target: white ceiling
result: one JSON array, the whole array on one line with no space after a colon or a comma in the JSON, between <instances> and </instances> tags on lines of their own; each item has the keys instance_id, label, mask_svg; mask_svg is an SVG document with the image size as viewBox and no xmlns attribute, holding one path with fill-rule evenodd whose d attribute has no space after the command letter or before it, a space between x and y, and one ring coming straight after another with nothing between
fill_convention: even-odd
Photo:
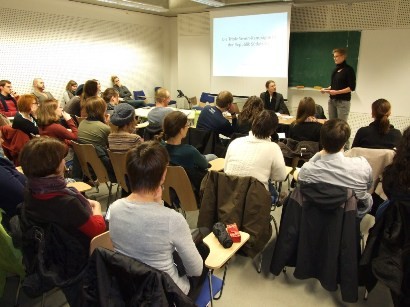
<instances>
[{"instance_id":1,"label":"white ceiling","mask_svg":"<svg viewBox=\"0 0 410 307\"><path fill-rule=\"evenodd\" d=\"M120 9L130 11L142 12L147 13L164 16L177 16L178 14L191 13L199 13L207 11L211 8L216 9L209 6L197 3L190 0L125 0L128 2L135 2L159 6L169 10L166 12L156 12L139 9L101 1L97 0L68 0L72 1ZM219 0L217 1L223 2L226 6L234 6L271 3L291 3L296 6L307 6L333 4L346 4L358 2L366 2L379 1L377 0L292 0Z\"/></svg>"}]
</instances>

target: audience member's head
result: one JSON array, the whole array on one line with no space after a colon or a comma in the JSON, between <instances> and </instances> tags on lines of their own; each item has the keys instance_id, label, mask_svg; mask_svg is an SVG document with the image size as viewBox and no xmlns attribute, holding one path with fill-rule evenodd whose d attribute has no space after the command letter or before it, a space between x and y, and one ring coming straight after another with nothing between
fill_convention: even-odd
<instances>
[{"instance_id":1,"label":"audience member's head","mask_svg":"<svg viewBox=\"0 0 410 307\"><path fill-rule=\"evenodd\" d=\"M74 94L76 95L74 96L81 96L83 92L84 86L84 84L80 84L77 88Z\"/></svg>"},{"instance_id":2,"label":"audience member's head","mask_svg":"<svg viewBox=\"0 0 410 307\"><path fill-rule=\"evenodd\" d=\"M153 141L145 142L128 151L126 159L126 169L130 182L130 186L133 193L142 193L155 194L158 189L163 183L165 179L167 165L169 164L169 158L167 150L159 142Z\"/></svg>"},{"instance_id":3,"label":"audience member's head","mask_svg":"<svg viewBox=\"0 0 410 307\"><path fill-rule=\"evenodd\" d=\"M41 92L43 92L45 89L45 85L44 81L40 78L35 78L33 81L33 86L34 90Z\"/></svg>"},{"instance_id":4,"label":"audience member's head","mask_svg":"<svg viewBox=\"0 0 410 307\"><path fill-rule=\"evenodd\" d=\"M112 114L110 118L111 128L112 132L126 131L130 133L135 131L136 122L135 117L135 108L130 105L126 103L122 103L115 106Z\"/></svg>"},{"instance_id":5,"label":"audience member's head","mask_svg":"<svg viewBox=\"0 0 410 307\"><path fill-rule=\"evenodd\" d=\"M0 93L4 96L6 97L12 93L12 86L10 81L8 80L0 80Z\"/></svg>"},{"instance_id":6,"label":"audience member's head","mask_svg":"<svg viewBox=\"0 0 410 307\"><path fill-rule=\"evenodd\" d=\"M260 139L264 139L268 138L275 133L279 121L277 116L274 111L268 110L263 110L257 115L252 124L252 133L256 138Z\"/></svg>"},{"instance_id":7,"label":"audience member's head","mask_svg":"<svg viewBox=\"0 0 410 307\"><path fill-rule=\"evenodd\" d=\"M112 76L111 77L111 81L113 85L114 87L114 85L121 86L121 83L119 78L117 77L119 76L114 76L116 75Z\"/></svg>"},{"instance_id":8,"label":"audience member's head","mask_svg":"<svg viewBox=\"0 0 410 307\"><path fill-rule=\"evenodd\" d=\"M107 105L103 99L99 97L95 96L91 97L89 97L85 102L85 108L88 116L87 118L101 121L101 122L105 123L105 115L107 107Z\"/></svg>"},{"instance_id":9,"label":"audience member's head","mask_svg":"<svg viewBox=\"0 0 410 307\"><path fill-rule=\"evenodd\" d=\"M301 123L305 122L307 118L314 116L315 116L316 112L316 108L315 101L310 97L305 97L300 100L297 111L296 119L296 123Z\"/></svg>"},{"instance_id":10,"label":"audience member's head","mask_svg":"<svg viewBox=\"0 0 410 307\"><path fill-rule=\"evenodd\" d=\"M93 79L92 80L88 80L84 85L82 96L83 94L83 97L81 97L85 100L90 97L99 95L98 94L99 88L99 84L97 80Z\"/></svg>"},{"instance_id":11,"label":"audience member's head","mask_svg":"<svg viewBox=\"0 0 410 307\"><path fill-rule=\"evenodd\" d=\"M238 117L239 122L246 121L252 123L256 116L264 109L264 104L260 97L254 96L250 96L247 100L244 105L242 110Z\"/></svg>"},{"instance_id":12,"label":"audience member's head","mask_svg":"<svg viewBox=\"0 0 410 307\"><path fill-rule=\"evenodd\" d=\"M320 136L320 141L325 151L332 154L341 151L347 141L349 140L351 132L350 128L347 122L341 119L330 119L324 123L321 129Z\"/></svg>"},{"instance_id":13,"label":"audience member's head","mask_svg":"<svg viewBox=\"0 0 410 307\"><path fill-rule=\"evenodd\" d=\"M44 137L37 137L39 138L34 138L25 144L20 153L19 158L24 174L29 178L33 178L44 177L52 175L58 175L63 176L65 168L64 158L67 152L67 148L64 143L54 138Z\"/></svg>"},{"instance_id":14,"label":"audience member's head","mask_svg":"<svg viewBox=\"0 0 410 307\"><path fill-rule=\"evenodd\" d=\"M76 92L78 85L76 81L72 80L71 80L67 83L66 87L66 91L68 91L72 93L73 95Z\"/></svg>"},{"instance_id":15,"label":"audience member's head","mask_svg":"<svg viewBox=\"0 0 410 307\"><path fill-rule=\"evenodd\" d=\"M233 102L233 96L231 92L227 91L221 91L216 98L216 105L220 108L224 110L230 109L229 108Z\"/></svg>"},{"instance_id":16,"label":"audience member's head","mask_svg":"<svg viewBox=\"0 0 410 307\"><path fill-rule=\"evenodd\" d=\"M410 126L403 131L403 135L397 148L396 153L393 159L393 163L389 167L395 168L397 172L398 176L393 179L397 182L398 189L408 193L410 189Z\"/></svg>"},{"instance_id":17,"label":"audience member's head","mask_svg":"<svg viewBox=\"0 0 410 307\"><path fill-rule=\"evenodd\" d=\"M163 131L165 140L176 137L181 131L181 129L187 129L189 128L187 116L182 112L178 111L174 111L170 113L164 118L163 125Z\"/></svg>"},{"instance_id":18,"label":"audience member's head","mask_svg":"<svg viewBox=\"0 0 410 307\"><path fill-rule=\"evenodd\" d=\"M119 93L113 88L107 88L103 93L102 97L106 103L110 103L113 105L117 105L119 102Z\"/></svg>"},{"instance_id":19,"label":"audience member's head","mask_svg":"<svg viewBox=\"0 0 410 307\"><path fill-rule=\"evenodd\" d=\"M168 90L163 88L160 88L156 91L155 96L155 101L157 106L164 106L164 107L168 106L169 103L171 98L170 94Z\"/></svg>"},{"instance_id":20,"label":"audience member's head","mask_svg":"<svg viewBox=\"0 0 410 307\"><path fill-rule=\"evenodd\" d=\"M59 121L60 118L62 114L62 109L59 105L58 101L54 99L47 99L40 105L37 111L37 120L39 125L42 126L46 126Z\"/></svg>"},{"instance_id":21,"label":"audience member's head","mask_svg":"<svg viewBox=\"0 0 410 307\"><path fill-rule=\"evenodd\" d=\"M265 86L266 90L271 94L275 92L276 92L276 85L275 81L271 80L267 80L269 81L266 81Z\"/></svg>"},{"instance_id":22,"label":"audience member's head","mask_svg":"<svg viewBox=\"0 0 410 307\"><path fill-rule=\"evenodd\" d=\"M375 120L378 125L379 133L381 134L385 134L389 131L390 125L389 117L391 113L391 106L389 102L385 99L380 98L382 99L378 99L372 103L372 116Z\"/></svg>"},{"instance_id":23,"label":"audience member's head","mask_svg":"<svg viewBox=\"0 0 410 307\"><path fill-rule=\"evenodd\" d=\"M25 94L20 96L17 102L17 107L19 112L27 114L33 113L31 114L36 114L38 107L39 103L37 101L36 97L32 94Z\"/></svg>"}]
</instances>

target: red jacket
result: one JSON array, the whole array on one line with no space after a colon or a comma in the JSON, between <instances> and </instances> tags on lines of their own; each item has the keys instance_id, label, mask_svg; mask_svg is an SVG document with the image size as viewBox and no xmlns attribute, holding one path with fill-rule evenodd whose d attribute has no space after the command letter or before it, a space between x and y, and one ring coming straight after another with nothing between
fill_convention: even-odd
<instances>
[{"instance_id":1,"label":"red jacket","mask_svg":"<svg viewBox=\"0 0 410 307\"><path fill-rule=\"evenodd\" d=\"M14 166L19 166L18 156L21 150L25 143L29 141L28 135L20 130L14 129L10 126L1 126L0 130L4 141L2 145L5 155L16 165Z\"/></svg>"}]
</instances>

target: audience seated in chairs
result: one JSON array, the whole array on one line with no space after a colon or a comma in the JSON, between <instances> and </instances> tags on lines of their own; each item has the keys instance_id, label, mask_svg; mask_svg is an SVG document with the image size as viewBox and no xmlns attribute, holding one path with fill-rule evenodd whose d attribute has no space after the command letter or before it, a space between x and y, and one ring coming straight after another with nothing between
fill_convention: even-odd
<instances>
[{"instance_id":1,"label":"audience seated in chairs","mask_svg":"<svg viewBox=\"0 0 410 307\"><path fill-rule=\"evenodd\" d=\"M251 129L252 123L253 121L256 117L264 108L263 102L260 98L255 96L250 96L247 100L244 105L242 110L238 116L238 124L235 133L245 134L247 135Z\"/></svg>"},{"instance_id":2,"label":"audience seated in chairs","mask_svg":"<svg viewBox=\"0 0 410 307\"><path fill-rule=\"evenodd\" d=\"M18 129L26 133L31 139L31 135L39 135L39 129L37 123L37 112L39 103L37 101L34 95L29 94L27 95L21 95L17 103L18 111L19 111L15 116L12 125L13 129Z\"/></svg>"},{"instance_id":3,"label":"audience seated in chairs","mask_svg":"<svg viewBox=\"0 0 410 307\"><path fill-rule=\"evenodd\" d=\"M22 233L22 245L23 257L26 269L26 276L22 288L32 295L38 295L59 285L65 294L69 304L73 306L79 306L81 283L79 277L86 264L90 241L95 236L102 233L107 229L102 215L100 204L96 201L87 199L74 188L68 188L63 176L65 168L64 158L67 148L57 139L40 137L31 139L24 147L20 155L22 168L27 178L27 191L25 195L20 217L20 225Z\"/></svg>"},{"instance_id":4,"label":"audience seated in chairs","mask_svg":"<svg viewBox=\"0 0 410 307\"><path fill-rule=\"evenodd\" d=\"M140 136L135 133L136 129L135 110L132 106L125 103L122 103L114 107L113 113L110 118L111 132L108 137L109 149L114 152L127 152L130 148L134 147L144 141Z\"/></svg>"},{"instance_id":5,"label":"audience seated in chairs","mask_svg":"<svg viewBox=\"0 0 410 307\"><path fill-rule=\"evenodd\" d=\"M409 225L410 221L410 165L409 161L410 143L410 126L404 130L403 136L397 147L397 153L393 159L393 163L385 169L382 182L384 191L388 197L388 201L382 206L381 206L376 214L376 223L370 230L365 249L360 262L360 268L362 272L363 281L369 293L379 280L390 289L394 306L410 306L410 231Z\"/></svg>"},{"instance_id":6,"label":"audience seated in chairs","mask_svg":"<svg viewBox=\"0 0 410 307\"><path fill-rule=\"evenodd\" d=\"M71 143L71 140L77 140L78 136L78 130L76 125L74 121L69 114L63 111L57 100L45 100L40 106L37 113L37 119L39 127L40 135L45 136L53 137L58 139L64 142L68 147ZM61 116L65 123L69 128L69 130L60 123Z\"/></svg>"},{"instance_id":7,"label":"audience seated in chairs","mask_svg":"<svg viewBox=\"0 0 410 307\"><path fill-rule=\"evenodd\" d=\"M155 98L155 107L149 112L147 117L149 124L146 130L154 132L157 134L162 130L162 126L165 116L174 111L168 107L171 97L169 91L163 88L161 88L156 91ZM145 137L145 134L143 139L148 140L152 139L152 135Z\"/></svg>"},{"instance_id":8,"label":"audience seated in chairs","mask_svg":"<svg viewBox=\"0 0 410 307\"><path fill-rule=\"evenodd\" d=\"M302 166L298 176L298 181L302 183L318 183L322 182L353 189L359 202L357 211L359 218L362 218L366 213L370 211L373 203L371 195L367 191L372 185L372 168L364 157L345 157L343 154L343 147L350 137L350 127L344 120L338 119L331 119L324 124L321 130L321 136L320 138L323 149Z\"/></svg>"},{"instance_id":9,"label":"audience seated in chairs","mask_svg":"<svg viewBox=\"0 0 410 307\"><path fill-rule=\"evenodd\" d=\"M207 271L204 266L204 261L209 253L209 249L203 244L198 245L203 256L198 251L192 239L188 224L181 214L163 205L161 186L165 180L167 166L169 161L168 153L164 147L156 141L145 142L130 150L127 154L126 164L132 193L128 197L116 201L110 207L110 234L115 251L136 259L144 263L168 274L183 292L194 299L207 275ZM185 273L177 270L185 268ZM180 263L178 267L173 263ZM177 258L174 254L177 249Z\"/></svg>"},{"instance_id":10,"label":"audience seated in chairs","mask_svg":"<svg viewBox=\"0 0 410 307\"><path fill-rule=\"evenodd\" d=\"M100 159L106 168L108 174L111 182L116 182L115 175L107 153L108 143L108 136L110 133L110 128L107 123L109 117L105 114L107 106L103 99L95 96L87 99L85 108L88 115L88 117L80 123L78 130L78 142L84 144L92 144L95 148ZM75 158L73 168L74 178L81 178L81 172L78 163Z\"/></svg>"},{"instance_id":11,"label":"audience seated in chairs","mask_svg":"<svg viewBox=\"0 0 410 307\"><path fill-rule=\"evenodd\" d=\"M196 126L198 129L209 130L213 131L218 134L221 134L229 138L235 131L237 126L237 118L236 114L232 109L233 99L233 95L228 91L223 91L218 94L216 101L216 106L212 106L208 105L204 107L199 116L198 121ZM223 116L223 112L229 112L232 117L232 124Z\"/></svg>"},{"instance_id":12,"label":"audience seated in chairs","mask_svg":"<svg viewBox=\"0 0 410 307\"><path fill-rule=\"evenodd\" d=\"M144 100L136 100L132 99L132 94L126 86L122 85L121 81L120 80L117 76L112 76L111 79L113 86L114 89L119 93L120 101L125 102L129 104L135 108L140 108L145 106L145 104Z\"/></svg>"},{"instance_id":13,"label":"audience seated in chairs","mask_svg":"<svg viewBox=\"0 0 410 307\"><path fill-rule=\"evenodd\" d=\"M314 100L310 97L305 97L299 101L299 105L297 111L296 120L290 125L289 134L289 138L293 139L297 141L307 141L320 142L320 131L322 127L322 124L318 122L315 116L316 111L315 104Z\"/></svg>"},{"instance_id":14,"label":"audience seated in chairs","mask_svg":"<svg viewBox=\"0 0 410 307\"><path fill-rule=\"evenodd\" d=\"M208 162L218 158L214 154L202 155L196 148L191 145L186 144L182 144L182 140L186 137L189 127L187 116L183 113L179 111L173 111L164 118L163 127L163 132L158 139L162 138L166 141L165 146L168 152L170 158L170 162L174 165L179 165L183 167L187 173L193 186L195 194L199 200L199 197L200 184L208 169Z\"/></svg>"},{"instance_id":15,"label":"audience seated in chairs","mask_svg":"<svg viewBox=\"0 0 410 307\"><path fill-rule=\"evenodd\" d=\"M238 138L231 142L226 153L224 170L227 175L246 176L254 177L264 184L265 188L269 191L276 201L278 194L271 181L283 181L286 177L286 168L283 156L279 146L275 143L271 141L270 137L275 131L278 125L278 117L273 111L267 110L262 110L255 118L252 124L252 129L249 133L249 136Z\"/></svg>"},{"instance_id":16,"label":"audience seated in chairs","mask_svg":"<svg viewBox=\"0 0 410 307\"><path fill-rule=\"evenodd\" d=\"M391 113L391 105L386 99L379 99L372 103L372 116L374 120L369 126L360 128L356 134L352 146L353 147L375 148L382 149L393 149L399 144L401 137L401 132L390 124L389 117Z\"/></svg>"}]
</instances>

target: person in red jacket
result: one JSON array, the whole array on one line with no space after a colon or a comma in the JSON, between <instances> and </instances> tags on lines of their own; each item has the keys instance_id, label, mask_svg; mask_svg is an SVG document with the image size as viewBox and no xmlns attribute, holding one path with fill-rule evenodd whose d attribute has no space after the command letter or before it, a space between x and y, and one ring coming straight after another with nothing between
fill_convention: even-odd
<instances>
[{"instance_id":1,"label":"person in red jacket","mask_svg":"<svg viewBox=\"0 0 410 307\"><path fill-rule=\"evenodd\" d=\"M74 121L70 115L62 110L57 100L51 99L43 102L39 107L37 113L37 120L39 128L40 135L45 135L51 137L53 137L65 142L67 145L71 145L71 140L77 140L78 135L78 131ZM69 127L67 128L60 123L61 116L63 118L62 123Z\"/></svg>"},{"instance_id":2,"label":"person in red jacket","mask_svg":"<svg viewBox=\"0 0 410 307\"><path fill-rule=\"evenodd\" d=\"M13 117L16 115L17 111L17 103L18 97L14 91L12 90L12 86L10 81L6 80L1 80L0 83L0 113L8 117Z\"/></svg>"}]
</instances>

